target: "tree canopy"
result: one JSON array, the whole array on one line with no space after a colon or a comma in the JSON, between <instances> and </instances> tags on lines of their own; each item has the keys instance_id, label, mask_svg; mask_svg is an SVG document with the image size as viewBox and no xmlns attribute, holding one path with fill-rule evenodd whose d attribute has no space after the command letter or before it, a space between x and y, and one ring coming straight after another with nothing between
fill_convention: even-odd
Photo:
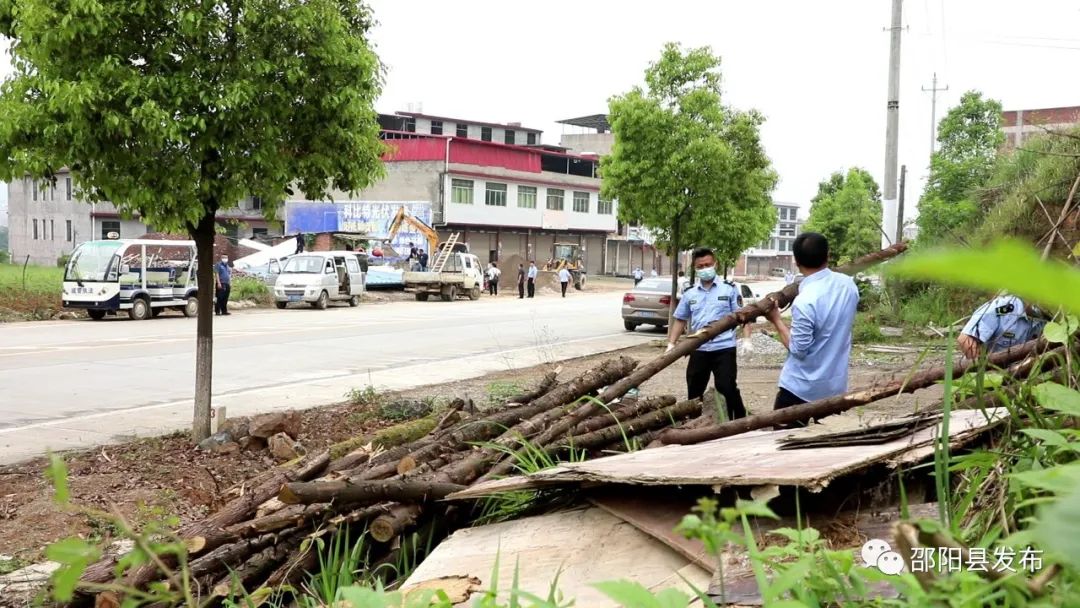
<instances>
[{"instance_id":1,"label":"tree canopy","mask_svg":"<svg viewBox=\"0 0 1080 608\"><path fill-rule=\"evenodd\" d=\"M669 42L658 60L645 71L646 88L637 87L610 100L608 118L616 139L611 154L602 159L603 195L618 200L620 220L640 222L656 236L661 246L684 250L692 246L710 246L716 251L719 265L732 265L743 250L765 239L773 227L776 215L770 196L777 179L760 141L759 128L764 118L756 111L738 111L722 104L720 60L708 47L685 50Z\"/></svg>"},{"instance_id":2,"label":"tree canopy","mask_svg":"<svg viewBox=\"0 0 1080 608\"><path fill-rule=\"evenodd\" d=\"M252 195L262 198L269 215L296 184L308 197L324 197L328 190L355 191L367 186L380 174L382 145L373 104L381 89L381 66L366 37L373 20L361 2L341 0L141 0L137 2L55 2L48 0L0 0L0 33L15 41L10 49L15 73L0 87L0 179L51 177L63 167L70 167L82 199L112 202L125 215L135 215L162 231L188 231L199 246L199 309L195 438L209 431L212 254L216 212Z\"/></svg>"},{"instance_id":3,"label":"tree canopy","mask_svg":"<svg viewBox=\"0 0 1080 608\"><path fill-rule=\"evenodd\" d=\"M939 123L937 139L941 147L931 157L929 177L919 204L919 241L932 242L957 239L961 230L980 217L977 189L986 184L994 170L994 161L1004 141L1001 125L1002 106L998 101L984 98L980 92L968 91L962 96L959 104L951 109Z\"/></svg>"},{"instance_id":4,"label":"tree canopy","mask_svg":"<svg viewBox=\"0 0 1080 608\"><path fill-rule=\"evenodd\" d=\"M818 192L813 199L808 219L802 230L822 233L829 240L831 263L841 264L880 249L882 209L879 187L867 170L856 167L845 172L835 172L827 179L819 183Z\"/></svg>"}]
</instances>

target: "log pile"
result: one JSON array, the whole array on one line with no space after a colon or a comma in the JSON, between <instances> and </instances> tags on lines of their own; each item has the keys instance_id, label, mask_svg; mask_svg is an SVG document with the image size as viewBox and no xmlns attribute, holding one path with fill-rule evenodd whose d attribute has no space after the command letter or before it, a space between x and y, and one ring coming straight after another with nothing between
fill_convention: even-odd
<instances>
[{"instance_id":1,"label":"log pile","mask_svg":"<svg viewBox=\"0 0 1080 608\"><path fill-rule=\"evenodd\" d=\"M519 464L531 458L592 457L648 444L694 443L774 425L819 417L934 383L944 377L944 369L931 369L851 394L726 423L716 423L700 400L677 401L670 396L628 397L628 392L715 335L764 315L774 306L787 306L798 290L790 285L686 338L672 351L642 366L627 357L614 358L562 383L554 372L547 375L533 390L511 397L502 408L466 415L462 400L408 428L338 445L322 453L309 455L258 477L217 513L183 527L176 533L189 549L189 570L202 589L224 596L233 580L248 590L295 583L319 563L310 539L326 536L347 525L366 530L376 543L373 560L392 560L415 530L433 531L442 537L472 519L470 509L439 500L476 482L519 472ZM999 367L1011 366L1018 376L1030 373L1033 357L1047 349L1044 342L1034 342L990 358ZM160 564L139 566L121 574L123 585L141 588L164 579L162 564L172 572L177 557L163 554ZM93 564L83 576L84 583L106 584L115 581L116 557ZM904 250L898 245L871 257L884 260ZM952 371L956 377L973 368L959 362Z\"/></svg>"}]
</instances>

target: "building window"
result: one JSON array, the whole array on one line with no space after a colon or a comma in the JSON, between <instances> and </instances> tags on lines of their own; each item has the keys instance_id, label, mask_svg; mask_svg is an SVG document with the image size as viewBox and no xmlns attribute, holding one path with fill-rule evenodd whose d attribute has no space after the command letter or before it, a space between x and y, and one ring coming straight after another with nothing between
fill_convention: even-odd
<instances>
[{"instance_id":1,"label":"building window","mask_svg":"<svg viewBox=\"0 0 1080 608\"><path fill-rule=\"evenodd\" d=\"M537 204L537 188L530 186L517 186L517 206L520 208L535 209Z\"/></svg>"},{"instance_id":2,"label":"building window","mask_svg":"<svg viewBox=\"0 0 1080 608\"><path fill-rule=\"evenodd\" d=\"M34 180L30 183L32 183L32 200L37 202L38 198L38 184L36 180Z\"/></svg>"},{"instance_id":3,"label":"building window","mask_svg":"<svg viewBox=\"0 0 1080 608\"><path fill-rule=\"evenodd\" d=\"M51 240L55 240L55 221L51 219L49 221Z\"/></svg>"},{"instance_id":4,"label":"building window","mask_svg":"<svg viewBox=\"0 0 1080 608\"><path fill-rule=\"evenodd\" d=\"M575 191L573 194L573 212L588 213L589 211L589 193L585 192L579 192Z\"/></svg>"},{"instance_id":5,"label":"building window","mask_svg":"<svg viewBox=\"0 0 1080 608\"><path fill-rule=\"evenodd\" d=\"M251 196L251 210L262 210L264 205L263 198L256 196Z\"/></svg>"},{"instance_id":6,"label":"building window","mask_svg":"<svg viewBox=\"0 0 1080 608\"><path fill-rule=\"evenodd\" d=\"M492 141L492 129L489 127L481 127L481 140L488 142Z\"/></svg>"},{"instance_id":7,"label":"building window","mask_svg":"<svg viewBox=\"0 0 1080 608\"><path fill-rule=\"evenodd\" d=\"M511 145L515 144L516 140L516 131L509 129L504 130L504 143Z\"/></svg>"},{"instance_id":8,"label":"building window","mask_svg":"<svg viewBox=\"0 0 1080 608\"><path fill-rule=\"evenodd\" d=\"M73 242L73 229L72 220L68 219L70 220L66 220L66 242Z\"/></svg>"},{"instance_id":9,"label":"building window","mask_svg":"<svg viewBox=\"0 0 1080 608\"><path fill-rule=\"evenodd\" d=\"M36 219L32 219L33 229L33 239L38 241L39 237L38 224L38 220Z\"/></svg>"},{"instance_id":10,"label":"building window","mask_svg":"<svg viewBox=\"0 0 1080 608\"><path fill-rule=\"evenodd\" d=\"M101 223L101 239L110 239L109 233L116 233L116 238L120 238L121 234L121 225L120 221L114 220L103 220Z\"/></svg>"},{"instance_id":11,"label":"building window","mask_svg":"<svg viewBox=\"0 0 1080 608\"><path fill-rule=\"evenodd\" d=\"M507 185L505 184L486 182L485 204L488 206L496 206L505 207L507 203Z\"/></svg>"},{"instance_id":12,"label":"building window","mask_svg":"<svg viewBox=\"0 0 1080 608\"><path fill-rule=\"evenodd\" d=\"M252 228L252 238L256 239L259 238L264 238L268 236L268 228Z\"/></svg>"},{"instance_id":13,"label":"building window","mask_svg":"<svg viewBox=\"0 0 1080 608\"><path fill-rule=\"evenodd\" d=\"M403 122L404 131L409 132L416 132L416 122L415 118L411 117L406 117Z\"/></svg>"},{"instance_id":14,"label":"building window","mask_svg":"<svg viewBox=\"0 0 1080 608\"><path fill-rule=\"evenodd\" d=\"M598 213L602 215L613 215L613 205L612 201L608 200L598 200Z\"/></svg>"},{"instance_id":15,"label":"building window","mask_svg":"<svg viewBox=\"0 0 1080 608\"><path fill-rule=\"evenodd\" d=\"M531 132L527 134L527 144L530 145L536 145L537 141L537 134L532 132Z\"/></svg>"},{"instance_id":16,"label":"building window","mask_svg":"<svg viewBox=\"0 0 1080 608\"><path fill-rule=\"evenodd\" d=\"M67 177L65 181L66 185L66 200L71 201L72 199L72 177Z\"/></svg>"},{"instance_id":17,"label":"building window","mask_svg":"<svg viewBox=\"0 0 1080 608\"><path fill-rule=\"evenodd\" d=\"M553 210L562 211L564 208L564 190L560 189L548 188L547 193L546 206L548 210Z\"/></svg>"},{"instance_id":18,"label":"building window","mask_svg":"<svg viewBox=\"0 0 1080 608\"><path fill-rule=\"evenodd\" d=\"M456 133L457 137L468 138L468 125L459 123L456 126Z\"/></svg>"},{"instance_id":19,"label":"building window","mask_svg":"<svg viewBox=\"0 0 1080 608\"><path fill-rule=\"evenodd\" d=\"M779 229L779 236L784 237L795 237L795 224L791 223L781 223Z\"/></svg>"},{"instance_id":20,"label":"building window","mask_svg":"<svg viewBox=\"0 0 1080 608\"><path fill-rule=\"evenodd\" d=\"M453 203L468 204L473 204L473 180L456 179L452 179L451 190L451 200Z\"/></svg>"},{"instance_id":21,"label":"building window","mask_svg":"<svg viewBox=\"0 0 1080 608\"><path fill-rule=\"evenodd\" d=\"M431 122L430 133L436 135L441 135L443 132L443 121L438 121L432 120Z\"/></svg>"}]
</instances>

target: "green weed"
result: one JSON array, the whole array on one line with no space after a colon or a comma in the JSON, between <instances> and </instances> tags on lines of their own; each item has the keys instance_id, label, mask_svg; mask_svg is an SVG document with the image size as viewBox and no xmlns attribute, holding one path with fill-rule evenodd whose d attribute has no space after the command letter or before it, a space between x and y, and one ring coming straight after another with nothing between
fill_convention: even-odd
<instances>
[{"instance_id":1,"label":"green weed","mask_svg":"<svg viewBox=\"0 0 1080 608\"><path fill-rule=\"evenodd\" d=\"M257 278L245 276L238 276L233 278L229 297L230 301L250 300L260 304L267 304L271 303L273 299L270 287L261 280Z\"/></svg>"},{"instance_id":2,"label":"green weed","mask_svg":"<svg viewBox=\"0 0 1080 608\"><path fill-rule=\"evenodd\" d=\"M520 384L515 382L496 381L488 384L487 388L488 402L491 407L501 406L513 397L523 392L523 388Z\"/></svg>"}]
</instances>

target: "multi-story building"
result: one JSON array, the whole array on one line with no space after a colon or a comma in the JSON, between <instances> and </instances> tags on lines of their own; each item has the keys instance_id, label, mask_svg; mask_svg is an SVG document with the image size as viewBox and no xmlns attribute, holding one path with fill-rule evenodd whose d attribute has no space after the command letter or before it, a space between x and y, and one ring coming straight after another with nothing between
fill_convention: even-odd
<instances>
[{"instance_id":1,"label":"multi-story building","mask_svg":"<svg viewBox=\"0 0 1080 608\"><path fill-rule=\"evenodd\" d=\"M111 203L92 204L80 199L78 191L70 173L65 169L57 173L55 181L33 180L28 177L15 180L8 184L8 198L9 248L14 260L25 260L28 255L31 264L54 265L60 257L71 253L75 246L86 240L114 238L136 238L154 230L138 217L124 218ZM261 201L250 198L240 202L240 206L219 212L218 221L230 237L244 238L266 234L273 229L261 213Z\"/></svg>"},{"instance_id":2,"label":"multi-story building","mask_svg":"<svg viewBox=\"0 0 1080 608\"><path fill-rule=\"evenodd\" d=\"M747 250L738 259L734 273L738 276L767 276L775 269L781 269L785 271L797 272L793 257L792 249L794 238L800 233L803 222L799 217L799 204L774 202L777 213L777 221L769 237L758 246Z\"/></svg>"},{"instance_id":3,"label":"multi-story building","mask_svg":"<svg viewBox=\"0 0 1080 608\"><path fill-rule=\"evenodd\" d=\"M1006 135L1005 148L1010 149L1022 146L1025 139L1032 136L1043 135L1049 130L1064 130L1076 126L1080 121L1080 106L1005 111L1002 115L1002 130Z\"/></svg>"}]
</instances>

